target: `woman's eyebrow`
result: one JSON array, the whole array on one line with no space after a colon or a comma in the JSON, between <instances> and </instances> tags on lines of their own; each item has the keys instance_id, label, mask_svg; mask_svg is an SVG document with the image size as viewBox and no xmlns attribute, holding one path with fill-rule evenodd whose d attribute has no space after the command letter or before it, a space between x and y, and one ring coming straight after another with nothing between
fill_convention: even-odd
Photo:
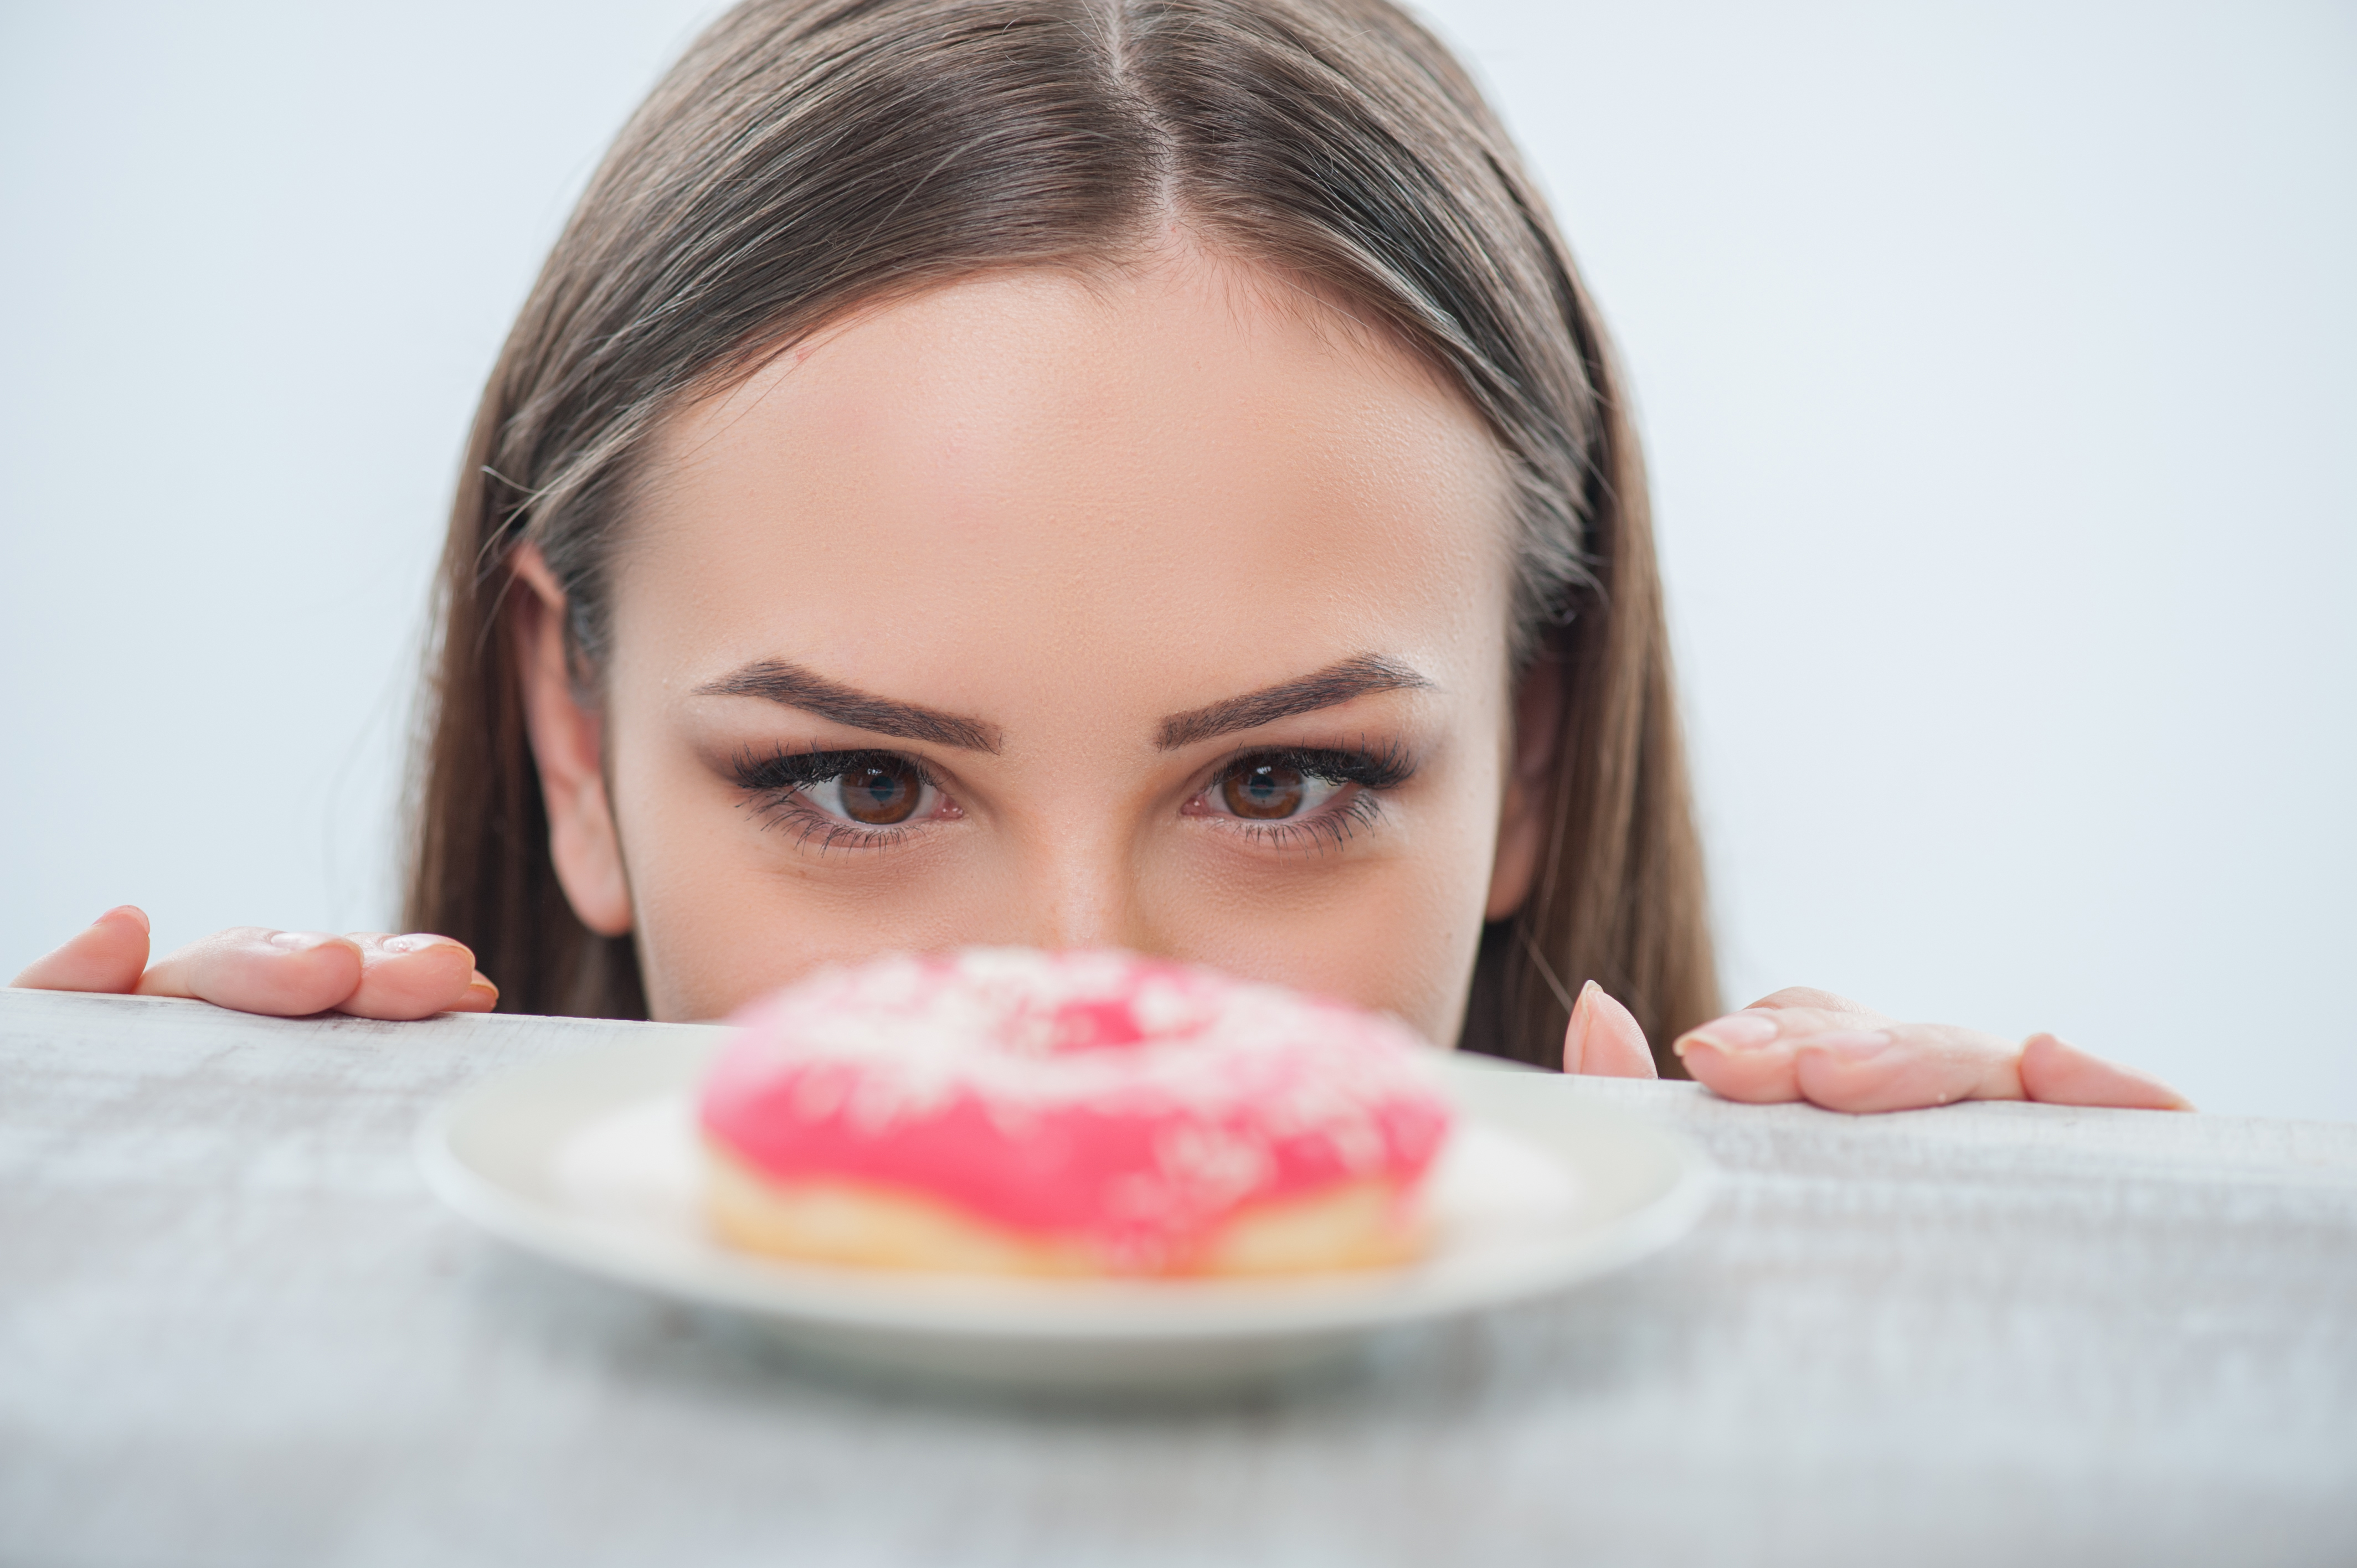
<instances>
[{"instance_id":1,"label":"woman's eyebrow","mask_svg":"<svg viewBox=\"0 0 2357 1568\"><path fill-rule=\"evenodd\" d=\"M1433 682L1404 664L1374 655L1361 655L1337 662L1312 673L1165 718L1157 737L1159 749L1171 750L1341 703L1371 693L1392 690L1432 688Z\"/></svg>"},{"instance_id":2,"label":"woman's eyebrow","mask_svg":"<svg viewBox=\"0 0 2357 1568\"><path fill-rule=\"evenodd\" d=\"M697 694L754 696L848 725L891 736L995 754L1000 751L1003 738L997 725L860 692L785 660L765 660L745 665L731 673L697 688Z\"/></svg>"}]
</instances>

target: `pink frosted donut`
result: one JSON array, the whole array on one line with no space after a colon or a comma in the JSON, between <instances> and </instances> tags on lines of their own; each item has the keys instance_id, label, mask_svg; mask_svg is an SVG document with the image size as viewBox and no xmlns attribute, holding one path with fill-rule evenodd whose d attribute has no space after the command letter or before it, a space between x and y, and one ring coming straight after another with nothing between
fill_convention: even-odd
<instances>
[{"instance_id":1,"label":"pink frosted donut","mask_svg":"<svg viewBox=\"0 0 2357 1568\"><path fill-rule=\"evenodd\" d=\"M1261 1273L1372 1266L1412 1258L1423 1242L1417 1192L1451 1122L1426 1047L1395 1021L1276 987L1121 953L975 949L947 956L894 957L823 972L748 1009L705 1082L699 1115L710 1158L709 1210L722 1236L740 1246L787 1256L883 1266L1026 1273Z\"/></svg>"}]
</instances>

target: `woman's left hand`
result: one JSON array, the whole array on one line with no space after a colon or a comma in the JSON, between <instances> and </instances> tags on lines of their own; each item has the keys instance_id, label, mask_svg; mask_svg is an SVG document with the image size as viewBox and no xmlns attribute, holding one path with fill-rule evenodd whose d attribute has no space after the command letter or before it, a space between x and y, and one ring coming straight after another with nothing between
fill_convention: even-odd
<instances>
[{"instance_id":1,"label":"woman's left hand","mask_svg":"<svg viewBox=\"0 0 2357 1568\"><path fill-rule=\"evenodd\" d=\"M1922 1108L1965 1100L2026 1100L2060 1104L2160 1110L2191 1110L2190 1102L2154 1079L2083 1053L2050 1034L2037 1034L2018 1046L1989 1034L1951 1026L1901 1023L1843 997L1807 988L1788 988L1684 1034L1673 1046L1693 1077L1726 1099L1759 1103L1806 1101L1828 1109L1857 1112ZM1653 1078L1654 1065L1643 1032L1625 1008L1590 981L1577 999L1566 1034L1565 1072Z\"/></svg>"}]
</instances>

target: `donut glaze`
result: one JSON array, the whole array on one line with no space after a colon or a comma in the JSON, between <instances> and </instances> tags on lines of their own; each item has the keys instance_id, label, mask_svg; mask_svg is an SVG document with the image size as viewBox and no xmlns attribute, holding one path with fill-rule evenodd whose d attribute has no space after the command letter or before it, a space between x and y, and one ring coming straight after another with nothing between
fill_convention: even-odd
<instances>
[{"instance_id":1,"label":"donut glaze","mask_svg":"<svg viewBox=\"0 0 2357 1568\"><path fill-rule=\"evenodd\" d=\"M1451 1116L1424 1044L1396 1021L1283 989L1121 953L975 949L951 955L894 957L821 973L748 1009L705 1080L699 1117L721 1178L793 1194L850 1194L880 1200L895 1218L932 1204L1053 1262L1035 1266L1125 1273L1189 1272L1204 1266L1223 1231L1257 1217L1270 1236L1329 1197L1405 1235L1415 1190L1446 1138Z\"/></svg>"}]
</instances>

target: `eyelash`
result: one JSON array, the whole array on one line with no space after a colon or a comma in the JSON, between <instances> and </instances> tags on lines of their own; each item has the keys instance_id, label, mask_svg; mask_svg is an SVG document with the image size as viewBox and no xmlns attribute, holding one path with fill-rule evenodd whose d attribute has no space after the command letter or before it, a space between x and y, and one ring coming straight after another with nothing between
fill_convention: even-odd
<instances>
[{"instance_id":1,"label":"eyelash","mask_svg":"<svg viewBox=\"0 0 2357 1568\"><path fill-rule=\"evenodd\" d=\"M919 757L904 753L866 749L754 752L740 752L731 768L737 786L750 796L765 825L782 827L796 833L798 843L808 845L815 838L821 853L840 845L855 848L880 847L907 834L906 827L867 827L834 819L810 804L802 790L859 768L879 766L905 768L924 785L940 790L939 780Z\"/></svg>"},{"instance_id":2,"label":"eyelash","mask_svg":"<svg viewBox=\"0 0 2357 1568\"><path fill-rule=\"evenodd\" d=\"M1200 799L1245 768L1270 766L1287 768L1331 784L1358 786L1357 790L1339 809L1324 810L1308 817L1277 822L1254 822L1224 817L1232 831L1276 847L1322 850L1321 839L1340 849L1359 827L1372 824L1381 815L1381 794L1405 782L1415 771L1413 763L1401 746L1388 745L1379 747L1344 748L1256 748L1234 754L1219 764L1192 799Z\"/></svg>"},{"instance_id":3,"label":"eyelash","mask_svg":"<svg viewBox=\"0 0 2357 1568\"><path fill-rule=\"evenodd\" d=\"M1402 746L1389 746L1352 748L1256 748L1234 754L1220 762L1189 800L1200 799L1247 767L1278 766L1331 784L1357 786L1357 791L1340 808L1296 820L1259 822L1227 817L1232 830L1267 845L1289 848L1321 848L1320 840L1341 848L1360 827L1371 824L1381 815L1381 795L1412 778L1415 767ZM904 753L868 749L741 752L731 767L736 784L750 797L766 824L792 830L802 845L816 839L821 853L840 845L856 848L881 847L907 835L906 827L866 827L835 819L811 806L802 790L858 768L885 765L905 767L925 785L940 790L939 780L919 757Z\"/></svg>"}]
</instances>

